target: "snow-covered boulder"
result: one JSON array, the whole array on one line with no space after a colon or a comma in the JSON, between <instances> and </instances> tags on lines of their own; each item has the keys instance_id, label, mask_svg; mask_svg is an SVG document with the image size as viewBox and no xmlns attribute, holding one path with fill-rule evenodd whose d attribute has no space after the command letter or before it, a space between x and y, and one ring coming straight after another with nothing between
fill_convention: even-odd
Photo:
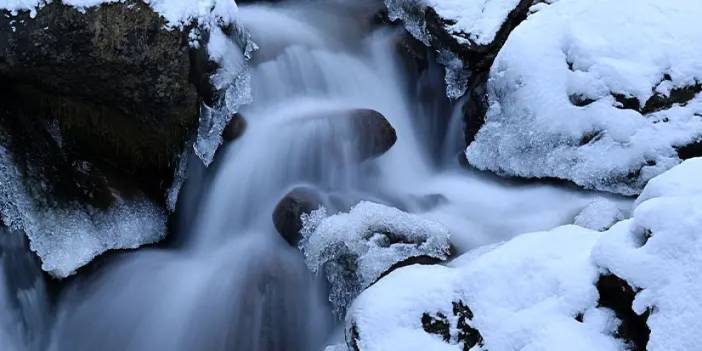
<instances>
[{"instance_id":1,"label":"snow-covered boulder","mask_svg":"<svg viewBox=\"0 0 702 351\"><path fill-rule=\"evenodd\" d=\"M702 7L697 0L674 0L662 2L655 0L567 0L554 3L531 15L512 32L492 66L488 85L489 107L485 122L466 152L469 163L478 168L510 176L566 179L584 187L630 195L639 193L648 180L678 164L682 159L698 155L702 132L702 61L698 54L702 49L702 27L694 25L702 16Z\"/></svg>"},{"instance_id":2,"label":"snow-covered boulder","mask_svg":"<svg viewBox=\"0 0 702 351\"><path fill-rule=\"evenodd\" d=\"M301 231L303 238L299 246L304 253L307 266L314 272L323 271L331 285L330 298L336 314L342 316L349 303L362 291L388 272L403 265L416 262L435 263L448 258L450 251L449 232L443 225L424 219L417 215L406 213L394 208L372 202L362 201L353 207L349 212L328 216L324 207L302 216L303 227Z\"/></svg>"},{"instance_id":3,"label":"snow-covered boulder","mask_svg":"<svg viewBox=\"0 0 702 351\"><path fill-rule=\"evenodd\" d=\"M633 218L619 223L604 235L593 251L592 257L596 263L615 276L626 281L635 294L631 310L645 319L650 333L646 349L651 351L668 350L694 350L699 348L699 333L702 328L702 303L699 298L702 294L702 188L700 181L702 174L702 157L687 161L650 181L637 201L638 205L634 211Z\"/></svg>"},{"instance_id":4,"label":"snow-covered boulder","mask_svg":"<svg viewBox=\"0 0 702 351\"><path fill-rule=\"evenodd\" d=\"M72 0L54 1L32 0L0 0L0 215L5 223L27 234L31 247L42 260L42 268L57 278L65 277L106 250L132 248L160 240L166 233L167 210L174 210L179 187L182 183L192 142L197 141L195 152L208 162L221 141L222 131L238 105L247 101L246 59L255 46L235 20L237 6L233 0L156 0L150 1Z\"/></svg>"},{"instance_id":5,"label":"snow-covered boulder","mask_svg":"<svg viewBox=\"0 0 702 351\"><path fill-rule=\"evenodd\" d=\"M545 232L523 234L503 244L475 249L444 266L438 265L405 267L394 271L357 296L346 317L346 339L349 350L652 350L697 350L702 321L702 304L698 298L702 292L702 187L699 182L702 171L702 157L688 160L650 181L637 201L632 218L621 221L603 233L572 225Z\"/></svg>"},{"instance_id":6,"label":"snow-covered boulder","mask_svg":"<svg viewBox=\"0 0 702 351\"><path fill-rule=\"evenodd\" d=\"M472 90L483 83L483 73L487 72L498 50L511 30L526 17L533 0L485 0L473 1L451 0L384 0L391 20L401 20L409 33L414 37L438 52L438 61L446 67L447 96L454 99L463 96L471 86Z\"/></svg>"},{"instance_id":7,"label":"snow-covered boulder","mask_svg":"<svg viewBox=\"0 0 702 351\"><path fill-rule=\"evenodd\" d=\"M362 293L351 306L346 319L346 339L350 350L372 351L407 350L597 350L621 350L623 345L613 337L617 322L612 312L597 307L598 293L594 284L599 276L597 267L590 260L590 250L603 234L575 226L566 226L547 232L525 234L497 247L479 249L458 258L447 267L438 265L405 267L392 272Z\"/></svg>"}]
</instances>

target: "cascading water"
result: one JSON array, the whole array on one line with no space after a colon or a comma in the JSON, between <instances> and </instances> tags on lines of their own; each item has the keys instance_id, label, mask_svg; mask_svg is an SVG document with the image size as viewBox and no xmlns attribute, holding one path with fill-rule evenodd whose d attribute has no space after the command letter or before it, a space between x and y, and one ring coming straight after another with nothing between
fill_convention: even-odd
<instances>
[{"instance_id":1,"label":"cascading water","mask_svg":"<svg viewBox=\"0 0 702 351\"><path fill-rule=\"evenodd\" d=\"M181 199L176 237L170 247L147 249L116 255L96 270L85 272L67 283L56 300L55 319L21 322L35 331L23 332L26 340L39 334L49 334L48 339L33 343L17 340L27 350L282 350L318 350L332 342L338 323L331 315L325 283L307 271L300 252L281 239L272 225L271 214L279 199L298 184L309 184L328 192L338 192L348 206L362 199L382 202L410 211L425 211L423 215L446 224L452 231L454 244L461 250L505 239L520 232L549 228L569 221L591 195L544 185L519 185L462 170L454 166L460 131L460 111L426 105L427 96L411 82L395 46L403 33L399 29L373 28L370 20L382 4L377 1L350 1L298 2L242 6L239 17L260 47L252 66L253 103L240 111L249 125L242 137L221 150L208 172L193 165ZM364 137L339 117L339 112L358 108L373 109L383 114L396 130L398 142L380 158L362 161L355 144ZM35 302L17 306L38 310L33 316L49 315L46 287L34 286ZM437 194L447 200L428 210L418 205L420 198ZM431 66L435 76L423 77L423 84L434 82L435 91L444 91L437 66ZM440 113L454 113L447 133L447 121L437 123ZM0 337L5 323L17 323L0 315ZM542 203L531 203L532 198L542 198Z\"/></svg>"}]
</instances>

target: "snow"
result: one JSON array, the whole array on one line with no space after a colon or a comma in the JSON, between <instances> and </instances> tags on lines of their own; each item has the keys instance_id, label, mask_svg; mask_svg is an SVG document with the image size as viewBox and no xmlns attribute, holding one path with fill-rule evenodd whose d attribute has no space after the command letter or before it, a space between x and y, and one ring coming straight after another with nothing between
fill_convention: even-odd
<instances>
[{"instance_id":1,"label":"snow","mask_svg":"<svg viewBox=\"0 0 702 351\"><path fill-rule=\"evenodd\" d=\"M613 201L603 198L598 198L586 206L575 218L574 224L590 229L600 231L606 230L616 223L626 218L625 212L620 208L618 204Z\"/></svg>"},{"instance_id":2,"label":"snow","mask_svg":"<svg viewBox=\"0 0 702 351\"><path fill-rule=\"evenodd\" d=\"M180 28L194 21L199 24L208 26L217 22L224 23L233 23L237 13L238 9L234 0L146 0L145 2L149 4L151 8L165 18L170 27ZM0 0L0 9L4 9L9 11L14 14L20 11L30 11L30 17L36 16L36 11L50 1L44 0ZM60 0L63 4L74 7L84 12L88 8L108 3L120 2L124 0Z\"/></svg>"},{"instance_id":3,"label":"snow","mask_svg":"<svg viewBox=\"0 0 702 351\"><path fill-rule=\"evenodd\" d=\"M639 290L633 304L633 310L639 315L651 309L647 322L651 332L647 350L693 350L698 348L701 327L702 303L698 298L702 293L702 232L702 188L698 182L702 173L702 157L685 162L651 181L637 201L638 205L632 219L621 222L611 229L596 246L592 255L595 262Z\"/></svg>"},{"instance_id":4,"label":"snow","mask_svg":"<svg viewBox=\"0 0 702 351\"><path fill-rule=\"evenodd\" d=\"M476 0L472 1L458 0L385 0L389 18L394 21L401 20L409 33L426 45L438 51L438 62L446 67L446 76L447 96L451 99L457 99L463 96L467 89L470 77L470 67L458 57L457 53L451 51L457 46L463 46L467 48L489 46L494 42L498 33L510 12L516 8L521 0ZM453 39L455 43L431 42L432 38L438 33L431 33L426 22L426 12L428 8L432 8L445 24L443 30Z\"/></svg>"},{"instance_id":5,"label":"snow","mask_svg":"<svg viewBox=\"0 0 702 351\"><path fill-rule=\"evenodd\" d=\"M347 316L347 338L352 337L354 326L359 349L365 351L386 350L465 350L459 341L454 303L463 302L475 315L468 323L483 336L483 347L477 346L471 350L622 350L622 344L611 336L617 324L612 312L596 308L598 296L594 283L599 275L597 267L590 261L589 252L603 234L574 226L564 226L551 231L525 234L499 246L464 255L453 267L415 265L396 270L363 292L352 305ZM444 342L440 336L424 332L421 321L424 313L446 315L451 325L451 336L449 342ZM579 314L583 314L583 323L575 319Z\"/></svg>"},{"instance_id":6,"label":"snow","mask_svg":"<svg viewBox=\"0 0 702 351\"><path fill-rule=\"evenodd\" d=\"M353 207L349 212L327 216L326 209L322 208L302 216L303 226L301 233L303 237L299 247L304 252L306 265L316 274L323 268L331 285L330 299L337 314L342 315L347 305L359 292L372 284L394 265L413 257L426 256L439 260L445 260L450 252L449 232L443 225L397 209L372 202L362 201Z\"/></svg>"},{"instance_id":7,"label":"snow","mask_svg":"<svg viewBox=\"0 0 702 351\"><path fill-rule=\"evenodd\" d=\"M23 230L30 240L30 248L38 255L42 262L42 269L58 278L65 278L106 250L134 248L158 241L166 234L166 213L156 204L142 196L137 195L129 199L118 199L106 210L97 209L89 205L70 202L57 203L50 196L40 197L34 195L43 192L44 184L34 184L32 179L25 176L15 164L13 156L5 146L0 144L0 217L5 224L15 230Z\"/></svg>"},{"instance_id":8,"label":"snow","mask_svg":"<svg viewBox=\"0 0 702 351\"><path fill-rule=\"evenodd\" d=\"M637 314L650 313L647 322L651 332L646 350L697 350L699 332L702 328L702 303L698 298L702 292L702 234L702 186L698 183L702 172L702 157L686 161L650 181L636 202L633 218L620 221L606 231L600 232L573 225L560 227L550 231L523 234L505 243L477 248L455 259L447 265L411 266L398 269L379 280L358 296L349 309L346 319L347 342L365 351L382 350L465 350L459 338L460 316L454 313L456 303L462 303L469 308L473 316L466 323L480 333L483 341L470 350L625 350L624 341L615 337L619 322L612 311L598 306L599 295L595 284L601 275L611 273L628 282L636 293L632 308ZM438 335L425 332L424 314L444 317L449 329L448 342ZM618 204L606 199L598 199L585 209L586 217L593 218L599 213L609 220Z\"/></svg>"},{"instance_id":9,"label":"snow","mask_svg":"<svg viewBox=\"0 0 702 351\"><path fill-rule=\"evenodd\" d=\"M658 91L661 98L673 88L695 88L702 79L702 61L697 54L702 48L702 27L694 25L702 15L702 8L697 0L675 0L663 2L652 0L570 0L559 1L536 12L514 30L501 50L490 72L489 89L490 104L485 123L466 152L468 160L475 167L505 175L525 177L550 177L570 180L584 187L630 195L638 194L647 181L680 163L676 148L702 139L702 94L657 111L622 105L623 97L636 98L642 107Z\"/></svg>"},{"instance_id":10,"label":"snow","mask_svg":"<svg viewBox=\"0 0 702 351\"><path fill-rule=\"evenodd\" d=\"M494 40L497 33L511 11L516 8L521 0L475 0L471 1L459 0L385 0L386 6L389 10L391 20L401 19L407 24L411 24L410 33L428 45L428 37L426 31L425 24L418 20L417 14L423 15L427 7L431 7L442 19L449 23L445 29L459 44L488 45Z\"/></svg>"}]
</instances>

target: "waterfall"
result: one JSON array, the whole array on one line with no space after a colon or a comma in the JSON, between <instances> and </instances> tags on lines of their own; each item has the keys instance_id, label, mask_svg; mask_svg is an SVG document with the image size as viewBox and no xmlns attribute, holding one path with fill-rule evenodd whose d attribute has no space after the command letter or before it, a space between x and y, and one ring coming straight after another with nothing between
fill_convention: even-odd
<instances>
[{"instance_id":1,"label":"waterfall","mask_svg":"<svg viewBox=\"0 0 702 351\"><path fill-rule=\"evenodd\" d=\"M242 137L222 147L208 170L192 162L189 179L181 195L173 239L158 247L109 255L96 269L84 272L64 283L55 301L55 317L48 321L25 320L20 324L0 315L0 338L6 322L36 328L32 333L46 335L46 349L58 351L105 350L318 350L338 341L339 321L333 318L328 300L326 282L307 271L300 252L289 245L277 234L270 217L276 204L291 188L304 184L338 195L347 207L361 200L372 200L424 215L448 226L460 251L503 240L522 232L549 228L568 222L592 195L549 185L518 184L458 168L455 154L461 139L461 102L442 107L424 93L445 91L438 64L429 62L435 74L423 78L424 89L417 89L396 47L404 34L400 28L373 25L372 18L382 5L379 1L292 1L267 5L241 5L239 17L260 48L250 65L253 102L239 111L248 124ZM340 111L370 109L380 112L396 130L398 140L388 152L377 158L362 160L354 143L366 136L339 119ZM428 209L420 204L429 195L446 200ZM538 195L542 203L529 203ZM49 301L40 295L36 301Z\"/></svg>"}]
</instances>

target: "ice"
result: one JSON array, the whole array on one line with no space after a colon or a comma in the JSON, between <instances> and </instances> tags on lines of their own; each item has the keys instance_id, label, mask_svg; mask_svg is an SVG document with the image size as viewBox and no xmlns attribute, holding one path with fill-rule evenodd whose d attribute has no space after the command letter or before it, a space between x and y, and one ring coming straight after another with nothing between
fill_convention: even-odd
<instances>
[{"instance_id":1,"label":"ice","mask_svg":"<svg viewBox=\"0 0 702 351\"><path fill-rule=\"evenodd\" d=\"M438 62L445 67L445 73L446 93L448 98L453 99L458 99L466 93L469 84L470 72L465 68L463 63L458 56L447 50L440 50L437 59Z\"/></svg>"},{"instance_id":2,"label":"ice","mask_svg":"<svg viewBox=\"0 0 702 351\"><path fill-rule=\"evenodd\" d=\"M618 204L613 201L603 198L598 198L586 206L575 218L574 224L590 229L600 231L606 230L616 223L626 218L625 212L620 208Z\"/></svg>"},{"instance_id":3,"label":"ice","mask_svg":"<svg viewBox=\"0 0 702 351\"><path fill-rule=\"evenodd\" d=\"M306 265L314 272L324 271L331 285L330 299L338 316L342 315L346 307L358 293L372 284L394 265L410 258L422 256L444 261L450 252L449 232L443 225L397 209L372 202L362 201L353 207L349 212L328 216L325 209L321 208L303 216L302 240L299 247L304 252Z\"/></svg>"},{"instance_id":4,"label":"ice","mask_svg":"<svg viewBox=\"0 0 702 351\"><path fill-rule=\"evenodd\" d=\"M207 166L211 163L218 148L222 142L222 133L234 114L243 106L252 101L250 75L247 61L251 58L252 52L259 49L243 27L237 25L233 36L226 35L220 27L215 27L210 30L210 38L207 48L210 59L218 64L219 68L210 79L214 88L221 95L215 106L202 105L199 118L197 138L193 146L196 154L203 162Z\"/></svg>"},{"instance_id":5,"label":"ice","mask_svg":"<svg viewBox=\"0 0 702 351\"><path fill-rule=\"evenodd\" d=\"M702 27L694 25L702 15L702 8L696 0L680 0L661 2L653 0L570 0L557 2L534 13L512 32L491 69L488 90L490 104L485 123L466 152L469 163L478 168L512 176L561 178L572 181L584 187L630 195L638 194L647 181L679 163L678 148L699 141L702 137L702 97L699 93L702 76L702 60L697 54L702 48ZM686 93L671 98L674 89ZM656 100L670 100L658 107Z\"/></svg>"},{"instance_id":6,"label":"ice","mask_svg":"<svg viewBox=\"0 0 702 351\"><path fill-rule=\"evenodd\" d=\"M699 333L702 328L702 302L698 299L702 292L702 232L702 188L698 182L702 173L702 158L695 158L685 162L651 181L637 201L638 205L631 220L620 222L607 233L593 250L593 258L596 263L629 283L637 292L632 308L638 315L650 310L647 324L651 331L647 349L651 351L666 350L693 350L699 347Z\"/></svg>"},{"instance_id":7,"label":"ice","mask_svg":"<svg viewBox=\"0 0 702 351\"><path fill-rule=\"evenodd\" d=\"M30 240L30 248L38 255L42 262L42 269L59 278L67 277L98 255L108 250L133 248L159 241L166 234L166 215L159 205L139 195L126 199L119 198L107 209L98 209L86 204L79 204L72 201L66 202L57 201L46 194L40 197L35 194L45 192L46 185L25 175L16 165L12 154L4 145L0 144L0 216L5 224L16 230L23 230Z\"/></svg>"},{"instance_id":8,"label":"ice","mask_svg":"<svg viewBox=\"0 0 702 351\"><path fill-rule=\"evenodd\" d=\"M621 350L624 346L612 336L617 324L613 313L597 307L598 294L594 284L599 274L589 255L591 249L603 234L575 226L564 226L551 231L525 234L499 246L467 253L449 267L437 265L404 267L394 271L363 292L352 305L346 319L347 339L363 351L412 350L466 350L459 335L466 323L480 333L483 341L470 350ZM445 317L449 328L449 339L445 342L440 335L427 333L423 327L424 315ZM456 312L461 305L468 308L472 317L461 320L461 314Z\"/></svg>"}]
</instances>

